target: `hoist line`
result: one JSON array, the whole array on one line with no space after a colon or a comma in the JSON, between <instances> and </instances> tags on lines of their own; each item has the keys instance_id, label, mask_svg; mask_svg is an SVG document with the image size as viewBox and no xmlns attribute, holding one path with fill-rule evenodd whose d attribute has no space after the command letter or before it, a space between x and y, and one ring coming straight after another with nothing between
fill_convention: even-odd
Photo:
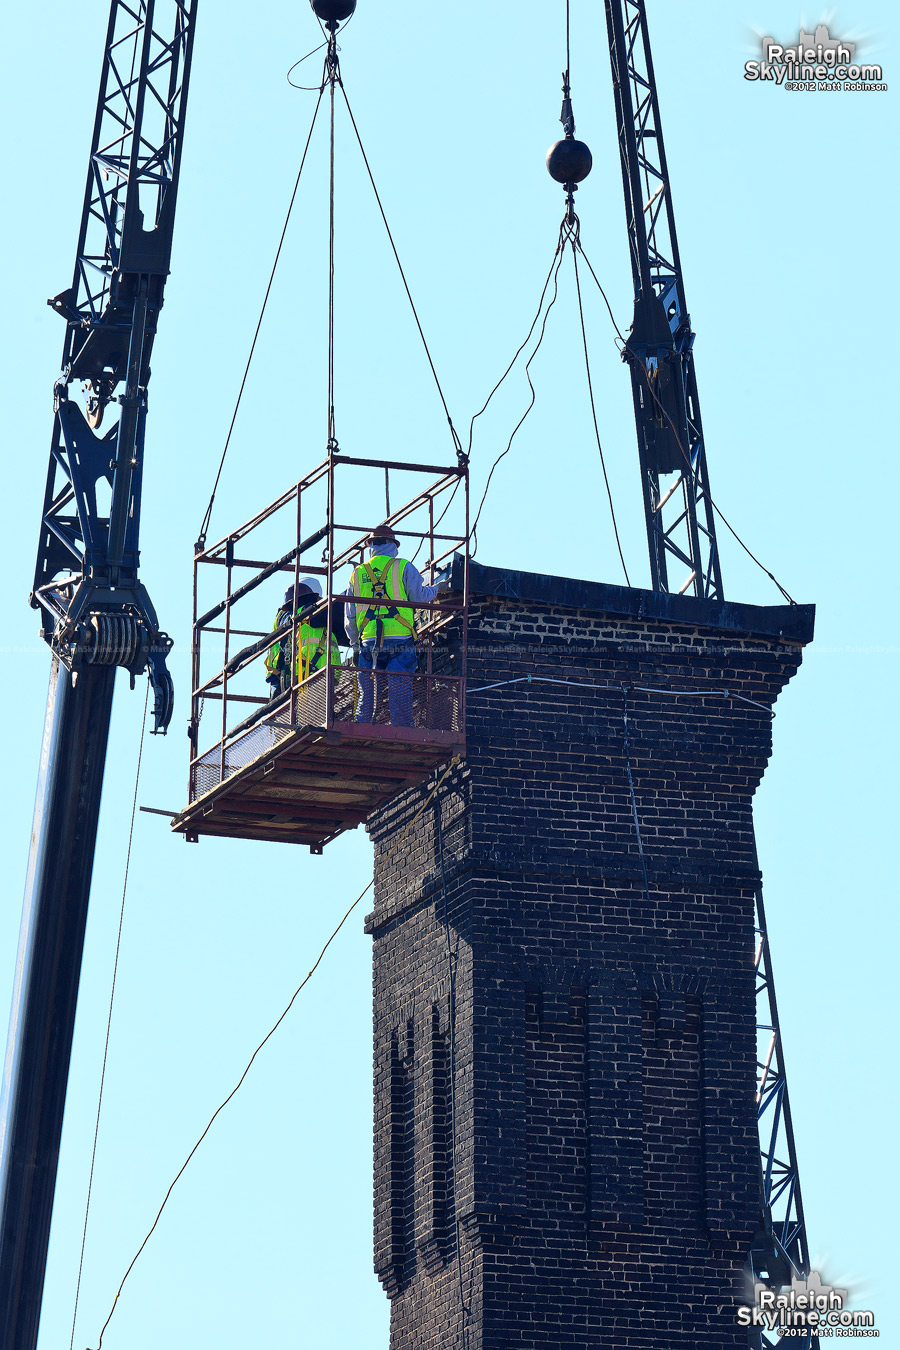
<instances>
[{"instance_id":1,"label":"hoist line","mask_svg":"<svg viewBox=\"0 0 900 1350\"><path fill-rule=\"evenodd\" d=\"M327 41L320 44L309 52L303 57L298 59L289 69L285 78L291 87L299 90L313 92L319 89L321 86L297 86L290 78L291 74L298 66L302 64L313 55L320 51L328 45Z\"/></svg>"},{"instance_id":2,"label":"hoist line","mask_svg":"<svg viewBox=\"0 0 900 1350\"><path fill-rule=\"evenodd\" d=\"M338 75L338 81L368 176L413 315L428 362L447 420L457 457L463 459L462 446L454 425L449 409L411 292L375 181L374 177L346 91L342 81Z\"/></svg>"},{"instance_id":3,"label":"hoist line","mask_svg":"<svg viewBox=\"0 0 900 1350\"><path fill-rule=\"evenodd\" d=\"M608 475L599 430L593 389L579 274L577 250L573 239L572 244L572 253L575 276L578 306L592 419L611 516L612 524L617 548L627 585L631 585L622 547Z\"/></svg>"},{"instance_id":4,"label":"hoist line","mask_svg":"<svg viewBox=\"0 0 900 1350\"><path fill-rule=\"evenodd\" d=\"M506 449L494 460L470 534L475 541L471 556L477 551L477 526L493 473L500 461L511 448L512 441L534 404L535 394L528 370L541 344L549 310L555 302L559 270L567 244L571 245L575 275L577 299L592 419L611 516L612 525L618 553L627 585L631 584L623 549L598 424L589 355L577 257L579 234L577 223L573 229L563 222L553 262L542 292L538 311L527 336L479 412L475 414L470 425L470 450L475 418L485 411L493 396L513 367L521 352L528 342L542 311L545 295L552 276L554 283L554 296L547 310L537 346L525 366L526 374L532 393L531 402L514 430Z\"/></svg>"},{"instance_id":5,"label":"hoist line","mask_svg":"<svg viewBox=\"0 0 900 1350\"><path fill-rule=\"evenodd\" d=\"M532 409L536 400L536 393L530 374L530 367L542 345L550 312L558 297L558 282L559 272L564 256L564 249L561 231L560 240L551 270L553 285L553 293L543 317L537 342L524 368L531 395L528 405L513 429L506 447L496 458L491 467L477 512L470 530L470 537L474 542L469 556L474 557L477 550L477 527L494 473L501 460L509 453L516 435ZM549 281L549 277L542 296L542 303Z\"/></svg>"},{"instance_id":6,"label":"hoist line","mask_svg":"<svg viewBox=\"0 0 900 1350\"><path fill-rule=\"evenodd\" d=\"M484 413L498 390L510 373L518 358L529 342L543 310L544 299L552 277L555 263L564 244L561 230L548 273L541 292L538 309L525 338L517 349L503 374L491 390L484 404L473 416L470 422L467 451L467 455L471 455L474 430L474 422Z\"/></svg>"},{"instance_id":7,"label":"hoist line","mask_svg":"<svg viewBox=\"0 0 900 1350\"><path fill-rule=\"evenodd\" d=\"M433 529L436 530L443 520L451 507L461 484L462 479L458 477L456 482L445 505L440 513L434 521ZM425 538L421 538L415 551L409 561L415 563L418 556L425 542Z\"/></svg>"},{"instance_id":8,"label":"hoist line","mask_svg":"<svg viewBox=\"0 0 900 1350\"><path fill-rule=\"evenodd\" d=\"M709 502L713 510L719 517L744 551L774 584L781 594L792 606L798 604L795 600L769 569L760 561L726 518L704 483L702 490L703 495ZM643 362L630 357L639 370L650 393L660 412L668 421L679 449L685 461L690 481L694 479L694 471L690 457L682 441L677 425L662 403L653 387Z\"/></svg>"},{"instance_id":9,"label":"hoist line","mask_svg":"<svg viewBox=\"0 0 900 1350\"><path fill-rule=\"evenodd\" d=\"M200 553L205 545L215 498L238 414L278 265L282 251L314 130L325 89L325 79L323 70L323 78L293 189L258 319L225 442L208 505L202 523L195 550Z\"/></svg>"},{"instance_id":10,"label":"hoist line","mask_svg":"<svg viewBox=\"0 0 900 1350\"><path fill-rule=\"evenodd\" d=\"M713 510L745 552L773 583L785 599L793 606L797 603L775 576L750 549L728 520L706 486L703 487L703 494L710 504ZM671 427L675 440L686 463L692 481L694 476L690 458L682 442L678 428L671 416L662 404L653 387L643 362L638 360L635 363L656 405ZM613 326L624 347L624 354L628 352L627 341L618 325L606 294L579 240L575 245L585 261L606 305Z\"/></svg>"},{"instance_id":11,"label":"hoist line","mask_svg":"<svg viewBox=\"0 0 900 1350\"><path fill-rule=\"evenodd\" d=\"M706 489L705 494L715 512L738 543L751 559L775 585L782 595L792 606L797 605L796 601L774 575L756 556L745 543L725 516L718 505Z\"/></svg>"},{"instance_id":12,"label":"hoist line","mask_svg":"<svg viewBox=\"0 0 900 1350\"><path fill-rule=\"evenodd\" d=\"M578 252L580 252L591 274L604 301L612 323L623 345L626 341L617 323L612 309L606 293L597 276L582 246L579 233L578 237L575 241L575 246Z\"/></svg>"},{"instance_id":13,"label":"hoist line","mask_svg":"<svg viewBox=\"0 0 900 1350\"><path fill-rule=\"evenodd\" d=\"M216 1109L169 1186L152 1224L124 1273L101 1331L96 1350L102 1350L103 1339L127 1280L157 1227L175 1187L205 1139L217 1118L233 1099L245 1081L257 1057L285 1020L303 989L318 969L328 950L354 911L372 888L381 872L394 855L408 834L435 797L446 779L460 761L459 755L455 755L392 847L374 866L372 879L347 909L321 949L314 963L293 994L281 1014L256 1047L235 1086Z\"/></svg>"},{"instance_id":14,"label":"hoist line","mask_svg":"<svg viewBox=\"0 0 900 1350\"><path fill-rule=\"evenodd\" d=\"M330 114L329 167L329 235L328 258L328 334L327 357L327 445L329 452L337 448L334 401L334 292L335 270L335 85L339 77L336 36L332 33L329 39L326 67L328 74Z\"/></svg>"},{"instance_id":15,"label":"hoist line","mask_svg":"<svg viewBox=\"0 0 900 1350\"><path fill-rule=\"evenodd\" d=\"M320 18L316 15L316 20L324 38L323 42L293 63L286 75L287 82L295 89L312 92L316 91L321 86L300 86L291 81L290 76L295 69L319 51L329 46L331 36ZM342 35L356 15L355 11L340 26L340 31ZM340 46L335 49L340 52Z\"/></svg>"},{"instance_id":16,"label":"hoist line","mask_svg":"<svg viewBox=\"0 0 900 1350\"><path fill-rule=\"evenodd\" d=\"M124 873L108 1011L89 1175L70 1338L70 1350L73 1350L84 1262L104 1090L122 936L141 768L146 729L150 687L148 679L142 718Z\"/></svg>"}]
</instances>

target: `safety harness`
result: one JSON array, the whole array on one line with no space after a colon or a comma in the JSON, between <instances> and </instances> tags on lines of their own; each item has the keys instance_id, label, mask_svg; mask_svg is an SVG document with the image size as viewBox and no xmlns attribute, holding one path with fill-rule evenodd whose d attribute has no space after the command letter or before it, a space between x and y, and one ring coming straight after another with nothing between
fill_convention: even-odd
<instances>
[{"instance_id":1,"label":"safety harness","mask_svg":"<svg viewBox=\"0 0 900 1350\"><path fill-rule=\"evenodd\" d=\"M326 663L325 652L327 627L324 621L322 626L318 627L303 620L298 609L299 622L297 636L297 676L301 682ZM265 664L268 672L283 674L289 667L286 650L290 643L286 626L291 620L290 606L283 606L278 612L273 631L283 633L281 641L274 643L269 650ZM332 641L331 664L340 664L340 654L333 634ZM313 637L318 638L313 644Z\"/></svg>"},{"instance_id":2,"label":"safety harness","mask_svg":"<svg viewBox=\"0 0 900 1350\"><path fill-rule=\"evenodd\" d=\"M398 596L397 592L403 590L401 570L406 564L404 559L388 557L380 571L373 565L374 559L362 563L355 569L351 579L351 592L370 602L362 615L357 610L356 621L358 634L361 640L367 627L374 622L375 626L375 640L374 649L376 656L380 652L385 636L385 623L389 622L403 630L411 637L415 637L414 619L410 610L407 618L395 601L406 599L405 595ZM362 574L371 587L371 595L362 595ZM394 571L391 579L394 596L388 595L388 578L393 567ZM397 636L395 632L387 636Z\"/></svg>"}]
</instances>

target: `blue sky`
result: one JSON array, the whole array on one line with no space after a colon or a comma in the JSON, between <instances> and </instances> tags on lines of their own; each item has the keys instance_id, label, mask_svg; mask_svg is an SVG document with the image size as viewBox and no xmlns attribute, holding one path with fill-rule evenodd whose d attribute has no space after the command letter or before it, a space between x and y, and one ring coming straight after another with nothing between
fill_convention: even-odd
<instances>
[{"instance_id":1,"label":"blue sky","mask_svg":"<svg viewBox=\"0 0 900 1350\"><path fill-rule=\"evenodd\" d=\"M757 797L756 815L811 1244L831 1280L854 1284L886 1337L899 1323L892 1288L894 1150L895 920L896 695L894 330L898 305L889 242L898 202L888 158L896 143L895 94L795 94L741 78L761 32L786 41L824 17L897 80L888 0L860 0L828 15L769 0L667 6L655 0L650 17L714 495L750 545L799 600L818 603L817 639L777 710L774 758ZM371 1349L387 1345L387 1305L370 1271L370 953L359 915L342 936L186 1175L128 1286L104 1343L108 1350L214 1344ZM463 429L526 332L552 254L563 203L542 162L558 132L563 0L483 6L468 0L397 10L362 0L341 53L344 78L456 423ZM161 817L138 816L76 1345L93 1345L117 1284L186 1152L371 870L363 831L338 840L321 859L286 847L171 839ZM180 698L171 736L147 743L139 801L174 810L184 802L191 559L315 98L288 88L284 73L318 38L305 2L252 8L221 0L201 9L172 270L153 359L141 571L176 646L172 663ZM0 1004L11 982L49 661L27 607L63 325L44 303L70 279L106 16L104 0L46 0L6 18L3 87L12 189L5 217L7 497L0 675L6 712L1 824L8 887L0 924ZM537 406L496 476L480 530L480 561L603 580L620 579L590 422L569 275L534 367ZM321 459L324 447L326 161L321 137L314 146L223 478L212 529L223 533ZM443 456L447 430L348 127L338 121L337 411L341 445L356 453ZM42 1350L68 1341L143 696L119 677L41 1335ZM579 134L592 146L595 171L577 195L584 242L621 325L630 321L630 281L602 7L572 0L573 92ZM630 391L601 300L592 295L587 308L599 419L627 560L638 585L648 580ZM479 425L471 461L477 488L527 399L520 377ZM777 604L773 586L727 538L721 544L728 597Z\"/></svg>"}]
</instances>

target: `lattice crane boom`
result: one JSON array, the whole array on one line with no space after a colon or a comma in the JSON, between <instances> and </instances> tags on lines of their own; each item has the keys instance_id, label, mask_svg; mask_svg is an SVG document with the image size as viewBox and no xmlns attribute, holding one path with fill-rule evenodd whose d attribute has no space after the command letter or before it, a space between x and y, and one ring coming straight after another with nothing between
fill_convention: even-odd
<instances>
[{"instance_id":1,"label":"lattice crane boom","mask_svg":"<svg viewBox=\"0 0 900 1350\"><path fill-rule=\"evenodd\" d=\"M50 687L13 997L0 1118L0 1340L5 1350L34 1350L37 1339L116 666L135 676L148 670L154 693L154 730L165 731L172 714L173 690L165 659L170 645L138 574L141 492L150 356L168 275L194 34L197 0L111 0L102 71L72 285L48 303L66 320L61 373L55 383L53 432L31 604L42 612L42 634L52 651ZM106 409L116 403L119 416L103 434L97 433ZM71 392L76 380L85 385L86 413Z\"/></svg>"},{"instance_id":2,"label":"lattice crane boom","mask_svg":"<svg viewBox=\"0 0 900 1350\"><path fill-rule=\"evenodd\" d=\"M138 576L140 508L149 362L170 261L197 0L142 0L136 5L119 0L111 6L72 285L48 302L66 321L61 374L55 386L55 416L32 603L44 613L43 635L62 662L74 671L84 664L119 664L135 675L148 667L155 691L155 729L164 730L171 716L172 690L164 659L171 643L161 631L151 601ZM102 437L95 433L120 384L119 419ZM87 394L87 416L69 394L74 383L82 380ZM108 488L108 510L101 504Z\"/></svg>"},{"instance_id":3,"label":"lattice crane boom","mask_svg":"<svg viewBox=\"0 0 900 1350\"><path fill-rule=\"evenodd\" d=\"M605 0L634 295L634 320L623 351L631 376L653 589L721 599L723 592L693 353L694 336L686 302L644 0Z\"/></svg>"}]
</instances>

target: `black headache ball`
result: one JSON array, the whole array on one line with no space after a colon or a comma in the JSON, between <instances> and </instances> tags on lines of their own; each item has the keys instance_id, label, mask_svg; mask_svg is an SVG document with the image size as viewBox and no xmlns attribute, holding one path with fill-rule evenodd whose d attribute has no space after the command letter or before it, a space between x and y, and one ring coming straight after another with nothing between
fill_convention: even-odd
<instances>
[{"instance_id":1,"label":"black headache ball","mask_svg":"<svg viewBox=\"0 0 900 1350\"><path fill-rule=\"evenodd\" d=\"M580 183L588 176L592 167L592 156L587 144L574 138L568 137L554 144L547 153L546 164L551 177L560 184Z\"/></svg>"},{"instance_id":2,"label":"black headache ball","mask_svg":"<svg viewBox=\"0 0 900 1350\"><path fill-rule=\"evenodd\" d=\"M342 22L350 17L355 12L357 0L311 0L311 7L318 18L324 22Z\"/></svg>"}]
</instances>

